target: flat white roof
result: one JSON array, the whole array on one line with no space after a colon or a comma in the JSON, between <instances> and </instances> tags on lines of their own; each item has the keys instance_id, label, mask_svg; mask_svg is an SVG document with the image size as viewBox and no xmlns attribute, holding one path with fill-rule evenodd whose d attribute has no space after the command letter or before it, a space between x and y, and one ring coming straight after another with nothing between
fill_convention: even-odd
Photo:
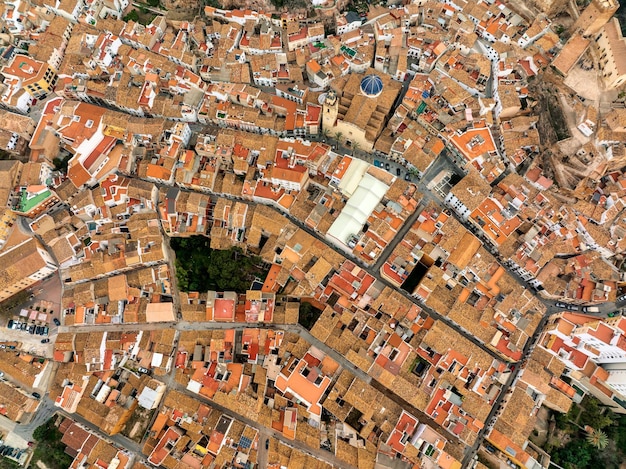
<instances>
[{"instance_id":1,"label":"flat white roof","mask_svg":"<svg viewBox=\"0 0 626 469\"><path fill-rule=\"evenodd\" d=\"M328 231L327 235L347 245L348 240L351 235L356 234L360 231L373 211L383 198L389 188L386 184L379 180L369 174L364 174L361 178L352 195L339 215Z\"/></svg>"},{"instance_id":2,"label":"flat white roof","mask_svg":"<svg viewBox=\"0 0 626 469\"><path fill-rule=\"evenodd\" d=\"M364 161L353 157L352 160L340 182L338 187L342 194L349 198L353 195L370 165Z\"/></svg>"}]
</instances>

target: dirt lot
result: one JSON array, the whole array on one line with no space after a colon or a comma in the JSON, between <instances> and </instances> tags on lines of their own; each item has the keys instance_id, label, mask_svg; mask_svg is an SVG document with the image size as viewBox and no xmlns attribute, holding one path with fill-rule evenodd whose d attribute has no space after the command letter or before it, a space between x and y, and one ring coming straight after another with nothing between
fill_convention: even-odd
<instances>
[{"instance_id":1,"label":"dirt lot","mask_svg":"<svg viewBox=\"0 0 626 469\"><path fill-rule=\"evenodd\" d=\"M577 63L573 68L565 79L564 84L571 88L576 93L586 99L594 101L598 101L601 96L603 86L598 79L597 71L595 69L587 70L582 69Z\"/></svg>"}]
</instances>

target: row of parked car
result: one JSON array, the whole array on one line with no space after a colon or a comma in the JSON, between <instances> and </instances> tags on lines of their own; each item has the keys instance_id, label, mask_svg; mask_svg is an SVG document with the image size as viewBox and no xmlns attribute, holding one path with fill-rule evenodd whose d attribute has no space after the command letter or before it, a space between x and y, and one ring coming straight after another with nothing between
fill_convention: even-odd
<instances>
[{"instance_id":1,"label":"row of parked car","mask_svg":"<svg viewBox=\"0 0 626 469\"><path fill-rule=\"evenodd\" d=\"M386 162L387 163L378 160L374 160L374 166L378 167L387 171L391 172L391 168L390 163ZM410 173L407 172L404 177L405 181L410 181L411 177ZM399 178L401 175L401 169L398 167L396 167L396 174Z\"/></svg>"},{"instance_id":2,"label":"row of parked car","mask_svg":"<svg viewBox=\"0 0 626 469\"><path fill-rule=\"evenodd\" d=\"M49 332L49 327L44 325L29 324L28 322L22 322L18 320L9 320L7 326L8 329L25 331L31 334L36 335L47 336Z\"/></svg>"},{"instance_id":3,"label":"row of parked car","mask_svg":"<svg viewBox=\"0 0 626 469\"><path fill-rule=\"evenodd\" d=\"M3 445L5 444L0 444L0 455L4 457L11 458L18 460L21 458L26 451L26 449L15 448L13 447Z\"/></svg>"}]
</instances>

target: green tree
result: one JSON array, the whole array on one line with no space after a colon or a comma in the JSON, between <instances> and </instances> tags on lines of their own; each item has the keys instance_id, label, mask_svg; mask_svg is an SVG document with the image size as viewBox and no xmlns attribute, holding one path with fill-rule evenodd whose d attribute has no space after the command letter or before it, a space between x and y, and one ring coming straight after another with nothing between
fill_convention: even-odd
<instances>
[{"instance_id":1,"label":"green tree","mask_svg":"<svg viewBox=\"0 0 626 469\"><path fill-rule=\"evenodd\" d=\"M33 432L33 439L37 441L48 441L48 439L52 434L50 427L49 428L50 421L49 421L44 424L36 428Z\"/></svg>"},{"instance_id":2,"label":"green tree","mask_svg":"<svg viewBox=\"0 0 626 469\"><path fill-rule=\"evenodd\" d=\"M420 176L420 172L417 168L413 167L412 166L409 170L409 173L411 176L418 177Z\"/></svg>"},{"instance_id":3,"label":"green tree","mask_svg":"<svg viewBox=\"0 0 626 469\"><path fill-rule=\"evenodd\" d=\"M592 429L587 433L586 440L587 442L597 449L602 450L606 448L609 442L609 439L606 433L601 430Z\"/></svg>"},{"instance_id":4,"label":"green tree","mask_svg":"<svg viewBox=\"0 0 626 469\"><path fill-rule=\"evenodd\" d=\"M310 302L300 302L298 323L307 329L311 330L317 320L320 316L323 311L313 306Z\"/></svg>"},{"instance_id":5,"label":"green tree","mask_svg":"<svg viewBox=\"0 0 626 469\"><path fill-rule=\"evenodd\" d=\"M39 461L45 463L45 466L51 469L65 469L71 465L72 459L69 455L65 453L65 446L61 441L63 436L54 423L54 417L34 430L33 435L33 439L37 442L32 459L33 467L37 467L36 463Z\"/></svg>"},{"instance_id":6,"label":"green tree","mask_svg":"<svg viewBox=\"0 0 626 469\"><path fill-rule=\"evenodd\" d=\"M0 469L17 469L21 466L16 462L5 457L0 457Z\"/></svg>"},{"instance_id":7,"label":"green tree","mask_svg":"<svg viewBox=\"0 0 626 469\"><path fill-rule=\"evenodd\" d=\"M339 131L334 134L335 140L336 138L337 145L339 145L340 141L343 136L343 133Z\"/></svg>"},{"instance_id":8,"label":"green tree","mask_svg":"<svg viewBox=\"0 0 626 469\"><path fill-rule=\"evenodd\" d=\"M596 399L590 396L586 396L581 403L583 409L578 422L583 427L588 426L598 430L611 426L613 423L613 419L610 412L608 412L606 408L601 406L600 402Z\"/></svg>"},{"instance_id":9,"label":"green tree","mask_svg":"<svg viewBox=\"0 0 626 469\"><path fill-rule=\"evenodd\" d=\"M353 142L351 147L352 151L352 155L354 155L354 153L360 149L360 144L357 142Z\"/></svg>"},{"instance_id":10,"label":"green tree","mask_svg":"<svg viewBox=\"0 0 626 469\"><path fill-rule=\"evenodd\" d=\"M128 14L123 17L123 21L128 22L132 21L134 22L138 22L139 18L139 14L138 14L137 10L133 9Z\"/></svg>"},{"instance_id":11,"label":"green tree","mask_svg":"<svg viewBox=\"0 0 626 469\"><path fill-rule=\"evenodd\" d=\"M243 256L241 250L237 248L232 250L213 250L209 256L210 261L206 266L206 271L209 277L213 279L218 290L227 290L232 289L238 291L245 291L249 286L249 281L247 284L242 277L243 273L248 271L251 267L250 259Z\"/></svg>"},{"instance_id":12,"label":"green tree","mask_svg":"<svg viewBox=\"0 0 626 469\"><path fill-rule=\"evenodd\" d=\"M210 290L243 292L250 288L252 281L256 278L264 279L267 273L262 266L262 259L257 256L246 256L240 248L233 248L226 250L215 250L210 248L210 239L203 236L194 236L187 238L172 238L170 242L171 246L176 252L176 275L179 289L183 291L206 291Z\"/></svg>"},{"instance_id":13,"label":"green tree","mask_svg":"<svg viewBox=\"0 0 626 469\"><path fill-rule=\"evenodd\" d=\"M176 273L177 285L180 290L185 291L189 291L189 279L187 270L183 266L177 258L175 263Z\"/></svg>"},{"instance_id":14,"label":"green tree","mask_svg":"<svg viewBox=\"0 0 626 469\"><path fill-rule=\"evenodd\" d=\"M582 469L587 467L587 465L591 459L594 449L590 444L583 440L583 441L572 440L566 444L563 448L559 448L553 453L553 458L556 463L566 469Z\"/></svg>"}]
</instances>

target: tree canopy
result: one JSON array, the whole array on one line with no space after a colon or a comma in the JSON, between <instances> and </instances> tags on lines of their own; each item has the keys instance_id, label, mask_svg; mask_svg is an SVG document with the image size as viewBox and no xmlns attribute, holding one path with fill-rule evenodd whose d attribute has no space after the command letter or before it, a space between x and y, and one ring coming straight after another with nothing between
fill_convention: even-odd
<instances>
[{"instance_id":1,"label":"tree canopy","mask_svg":"<svg viewBox=\"0 0 626 469\"><path fill-rule=\"evenodd\" d=\"M586 440L572 440L563 447L556 450L552 455L554 461L566 469L579 469L586 468L591 459L594 449Z\"/></svg>"},{"instance_id":2,"label":"tree canopy","mask_svg":"<svg viewBox=\"0 0 626 469\"><path fill-rule=\"evenodd\" d=\"M43 462L49 469L65 469L71 465L72 459L65 451L65 446L61 441L63 435L54 424L54 417L35 429L33 433L33 438L37 443L34 452L32 462L35 463L39 461Z\"/></svg>"},{"instance_id":3,"label":"tree canopy","mask_svg":"<svg viewBox=\"0 0 626 469\"><path fill-rule=\"evenodd\" d=\"M298 322L307 329L311 330L317 320L320 316L322 312L321 310L315 307L309 302L304 301L300 303L299 312L299 318Z\"/></svg>"},{"instance_id":4,"label":"tree canopy","mask_svg":"<svg viewBox=\"0 0 626 469\"><path fill-rule=\"evenodd\" d=\"M246 256L240 248L233 248L226 250L215 250L210 248L210 239L203 236L194 236L187 238L171 238L171 245L176 253L176 275L179 289L183 291L199 291L203 292L207 290L244 292L250 288L252 281L256 278L264 279L267 273L263 268L261 258L257 256Z\"/></svg>"}]
</instances>

